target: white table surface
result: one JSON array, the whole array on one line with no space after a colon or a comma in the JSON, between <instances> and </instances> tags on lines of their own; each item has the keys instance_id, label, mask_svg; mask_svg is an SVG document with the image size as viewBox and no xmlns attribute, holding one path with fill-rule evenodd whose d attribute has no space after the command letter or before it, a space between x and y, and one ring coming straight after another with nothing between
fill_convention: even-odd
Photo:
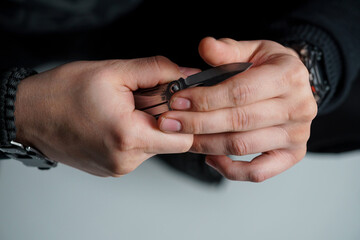
<instances>
[{"instance_id":1,"label":"white table surface","mask_svg":"<svg viewBox=\"0 0 360 240\"><path fill-rule=\"evenodd\" d=\"M360 239L360 151L343 154L321 155L308 154L304 160L289 170L263 183L236 182L226 181L219 187L210 186L196 181L169 168L155 159L148 160L132 173L121 178L99 178L61 164L55 169L48 171L41 171L26 167L17 161L9 160L0 162L0 240L65 240L133 239L180 240L204 239L209 240L230 239L323 240L345 240Z\"/></svg>"}]
</instances>

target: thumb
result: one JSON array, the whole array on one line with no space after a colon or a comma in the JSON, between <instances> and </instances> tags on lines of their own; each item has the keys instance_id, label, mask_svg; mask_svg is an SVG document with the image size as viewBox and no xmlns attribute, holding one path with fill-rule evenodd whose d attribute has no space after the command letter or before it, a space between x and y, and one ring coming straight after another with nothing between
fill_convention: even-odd
<instances>
[{"instance_id":1,"label":"thumb","mask_svg":"<svg viewBox=\"0 0 360 240\"><path fill-rule=\"evenodd\" d=\"M186 78L188 72L192 72L192 68L186 68L180 67L176 64L167 58L163 56L153 56L155 57L139 58L130 60L130 64L128 64L126 70L129 74L131 81L126 81L126 85L133 91L139 88L148 88L153 87L159 84L164 84L176 80L180 78Z\"/></svg>"},{"instance_id":2,"label":"thumb","mask_svg":"<svg viewBox=\"0 0 360 240\"><path fill-rule=\"evenodd\" d=\"M255 51L260 47L260 41L237 41L228 38L224 38L217 40L211 37L207 37L202 39L199 45L199 53L205 62L212 66L216 66L229 63L236 62L251 62Z\"/></svg>"}]
</instances>

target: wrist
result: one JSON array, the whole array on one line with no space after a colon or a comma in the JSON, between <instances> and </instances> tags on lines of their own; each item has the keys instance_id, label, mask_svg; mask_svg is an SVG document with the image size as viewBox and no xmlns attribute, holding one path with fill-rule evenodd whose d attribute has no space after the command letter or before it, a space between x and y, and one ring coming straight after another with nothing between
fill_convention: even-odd
<instances>
[{"instance_id":1,"label":"wrist","mask_svg":"<svg viewBox=\"0 0 360 240\"><path fill-rule=\"evenodd\" d=\"M0 149L7 157L18 160L29 166L34 166L43 169L47 169L56 166L56 162L52 162L44 156L37 150L32 147L31 141L28 137L29 135L25 133L26 125L24 124L31 125L29 120L28 109L24 104L28 99L26 97L28 79L37 72L30 69L20 68L14 68L9 71L2 74L1 85L1 99L0 106L2 111L0 119L1 129L1 142Z\"/></svg>"},{"instance_id":2,"label":"wrist","mask_svg":"<svg viewBox=\"0 0 360 240\"><path fill-rule=\"evenodd\" d=\"M28 146L35 146L31 138L31 126L33 126L32 122L32 118L30 113L31 109L30 109L33 105L31 100L32 99L28 97L37 93L31 93L31 77L27 77L29 78L24 79L19 83L16 94L16 100L14 106L15 106L14 113L15 121L16 135L15 141Z\"/></svg>"},{"instance_id":3,"label":"wrist","mask_svg":"<svg viewBox=\"0 0 360 240\"><path fill-rule=\"evenodd\" d=\"M0 140L0 145L7 145L16 138L15 112L16 93L17 93L18 86L22 80L36 73L36 72L30 69L22 68L13 68L1 74L1 81L0 108L0 127L1 131Z\"/></svg>"}]
</instances>

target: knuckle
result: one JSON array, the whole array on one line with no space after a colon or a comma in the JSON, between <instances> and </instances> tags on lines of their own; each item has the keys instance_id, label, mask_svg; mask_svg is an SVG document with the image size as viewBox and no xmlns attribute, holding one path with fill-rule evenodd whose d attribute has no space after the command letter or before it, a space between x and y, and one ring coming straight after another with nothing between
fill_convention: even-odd
<instances>
[{"instance_id":1,"label":"knuckle","mask_svg":"<svg viewBox=\"0 0 360 240\"><path fill-rule=\"evenodd\" d=\"M308 102L307 100L306 103L302 105L303 109L302 108L303 116L303 120L306 121L311 121L316 117L318 109L317 105L314 98L311 95L311 97Z\"/></svg>"},{"instance_id":2,"label":"knuckle","mask_svg":"<svg viewBox=\"0 0 360 240\"><path fill-rule=\"evenodd\" d=\"M164 74L169 71L175 70L175 69L177 70L176 64L174 64L171 60L166 57L160 55L156 55L158 56L155 56L148 58L148 62L149 64L156 72Z\"/></svg>"},{"instance_id":3,"label":"knuckle","mask_svg":"<svg viewBox=\"0 0 360 240\"><path fill-rule=\"evenodd\" d=\"M232 128L231 130L233 131L237 131L247 129L249 126L250 118L249 116L243 109L239 108L233 108L230 115L230 119L229 121Z\"/></svg>"},{"instance_id":4,"label":"knuckle","mask_svg":"<svg viewBox=\"0 0 360 240\"><path fill-rule=\"evenodd\" d=\"M117 146L118 150L123 151L128 151L132 149L133 149L134 143L133 145L134 141L129 137L125 137L124 139L124 137L122 138L117 142Z\"/></svg>"},{"instance_id":5,"label":"knuckle","mask_svg":"<svg viewBox=\"0 0 360 240\"><path fill-rule=\"evenodd\" d=\"M306 122L310 122L316 117L318 109L317 105L313 96L309 96L309 98L307 100L299 102L296 106L289 114L289 116L290 120L295 121Z\"/></svg>"},{"instance_id":6,"label":"knuckle","mask_svg":"<svg viewBox=\"0 0 360 240\"><path fill-rule=\"evenodd\" d=\"M240 84L236 81L233 81L232 84L231 88L229 88L230 93L228 95L230 98L230 102L232 102L234 106L239 106L244 105L247 101L252 92L252 91L247 84Z\"/></svg>"},{"instance_id":7,"label":"knuckle","mask_svg":"<svg viewBox=\"0 0 360 240\"><path fill-rule=\"evenodd\" d=\"M297 126L290 130L284 130L285 133L286 131L286 136L287 142L291 145L296 145L294 146L302 145L306 144L310 136L310 124L302 124L298 126Z\"/></svg>"},{"instance_id":8,"label":"knuckle","mask_svg":"<svg viewBox=\"0 0 360 240\"><path fill-rule=\"evenodd\" d=\"M274 46L279 47L281 46L280 44L276 42L271 40L266 40L266 39L264 40L260 40L260 44L262 44L266 46L267 47L276 47Z\"/></svg>"},{"instance_id":9,"label":"knuckle","mask_svg":"<svg viewBox=\"0 0 360 240\"><path fill-rule=\"evenodd\" d=\"M281 157L286 161L290 163L293 165L297 163L303 159L306 155L307 151L307 149L306 145L302 145L299 147L297 147L293 149L290 149L284 153L283 152Z\"/></svg>"},{"instance_id":10,"label":"knuckle","mask_svg":"<svg viewBox=\"0 0 360 240\"><path fill-rule=\"evenodd\" d=\"M308 83L309 77L309 72L305 65L301 62L302 61L298 59L296 60L300 63L297 64L297 68L296 68L300 79L303 79L307 81L303 81L307 83Z\"/></svg>"},{"instance_id":11,"label":"knuckle","mask_svg":"<svg viewBox=\"0 0 360 240\"><path fill-rule=\"evenodd\" d=\"M208 94L197 94L199 95L194 95L195 98L193 102L194 108L199 111L209 111L210 109L210 100Z\"/></svg>"},{"instance_id":12,"label":"knuckle","mask_svg":"<svg viewBox=\"0 0 360 240\"><path fill-rule=\"evenodd\" d=\"M232 44L237 41L233 40L235 39L228 38L227 37L218 39L219 40L227 43Z\"/></svg>"},{"instance_id":13,"label":"knuckle","mask_svg":"<svg viewBox=\"0 0 360 240\"><path fill-rule=\"evenodd\" d=\"M246 141L244 141L244 139L238 136L239 137L230 138L230 139L227 145L228 147L228 152L233 155L242 156L247 154L250 153L250 148Z\"/></svg>"},{"instance_id":14,"label":"knuckle","mask_svg":"<svg viewBox=\"0 0 360 240\"><path fill-rule=\"evenodd\" d=\"M237 179L237 176L233 170L227 170L223 172L224 177L229 180L234 181L238 180Z\"/></svg>"},{"instance_id":15,"label":"knuckle","mask_svg":"<svg viewBox=\"0 0 360 240\"><path fill-rule=\"evenodd\" d=\"M170 63L170 60L167 58L161 55L156 55L158 56L155 56L148 58L148 60L151 64L155 65L158 69L162 69L165 66Z\"/></svg>"},{"instance_id":16,"label":"knuckle","mask_svg":"<svg viewBox=\"0 0 360 240\"><path fill-rule=\"evenodd\" d=\"M135 63L140 67L150 68L153 73L155 74L159 74L163 72L165 70L172 66L171 63L171 61L167 58L163 56L159 55L155 56L154 56L143 58L134 59L129 63L133 62L137 62Z\"/></svg>"},{"instance_id":17,"label":"knuckle","mask_svg":"<svg viewBox=\"0 0 360 240\"><path fill-rule=\"evenodd\" d=\"M119 177L128 174L133 171L136 167L135 165L131 163L128 159L119 159L118 157L114 157L116 158L112 160L112 162L109 167L108 170L109 171L111 176L114 177Z\"/></svg>"},{"instance_id":18,"label":"knuckle","mask_svg":"<svg viewBox=\"0 0 360 240\"><path fill-rule=\"evenodd\" d=\"M287 79L291 79L293 81L291 81L294 85L294 87L301 87L301 88L309 85L309 73L306 67L301 61L301 60L295 57L291 57L290 59L289 57L290 65L291 66L292 66L287 73Z\"/></svg>"},{"instance_id":19,"label":"knuckle","mask_svg":"<svg viewBox=\"0 0 360 240\"><path fill-rule=\"evenodd\" d=\"M300 149L296 155L297 156L294 156L295 161L297 162L304 158L305 157L307 153L307 149L306 144L304 147Z\"/></svg>"},{"instance_id":20,"label":"knuckle","mask_svg":"<svg viewBox=\"0 0 360 240\"><path fill-rule=\"evenodd\" d=\"M109 176L114 177L119 177L126 174L130 172L130 169L126 162L128 162L124 155L121 152L117 151L112 151L106 159L105 160L107 161L104 161L104 167L106 171L107 171Z\"/></svg>"},{"instance_id":21,"label":"knuckle","mask_svg":"<svg viewBox=\"0 0 360 240\"><path fill-rule=\"evenodd\" d=\"M120 59L112 59L104 61L106 62L105 66L107 66L107 67L112 69L117 67L124 63L124 61Z\"/></svg>"},{"instance_id":22,"label":"knuckle","mask_svg":"<svg viewBox=\"0 0 360 240\"><path fill-rule=\"evenodd\" d=\"M125 136L124 134L115 132L113 135L113 145L114 145L116 150L122 152L130 151L131 150L135 148L135 140L132 136L131 138L131 134Z\"/></svg>"},{"instance_id":23,"label":"knuckle","mask_svg":"<svg viewBox=\"0 0 360 240\"><path fill-rule=\"evenodd\" d=\"M93 73L92 77L93 81L94 79L98 80L102 80L111 78L114 73L114 70L112 66L113 64L111 63L106 64L106 65L99 68Z\"/></svg>"},{"instance_id":24,"label":"knuckle","mask_svg":"<svg viewBox=\"0 0 360 240\"><path fill-rule=\"evenodd\" d=\"M190 120L189 121L188 123L184 122L183 123L183 130L190 133L194 134L198 134L203 133L204 128L203 126L203 122L201 120L194 118Z\"/></svg>"},{"instance_id":25,"label":"knuckle","mask_svg":"<svg viewBox=\"0 0 360 240\"><path fill-rule=\"evenodd\" d=\"M235 168L229 167L224 167L222 170L222 174L226 179L230 180L235 181L239 179L238 173L236 172Z\"/></svg>"},{"instance_id":26,"label":"knuckle","mask_svg":"<svg viewBox=\"0 0 360 240\"><path fill-rule=\"evenodd\" d=\"M300 113L301 115L301 111L300 111L299 110L297 107L293 107L289 110L287 118L289 122L290 121L298 121L298 117L299 113L300 112Z\"/></svg>"},{"instance_id":27,"label":"knuckle","mask_svg":"<svg viewBox=\"0 0 360 240\"><path fill-rule=\"evenodd\" d=\"M256 183L258 183L262 182L266 180L266 177L261 170L256 169L254 170L249 171L249 172L247 177L248 181Z\"/></svg>"},{"instance_id":28,"label":"knuckle","mask_svg":"<svg viewBox=\"0 0 360 240\"><path fill-rule=\"evenodd\" d=\"M103 64L100 70L99 69L99 74L108 77L114 75L112 74L116 74L121 71L122 72L128 72L126 71L129 66L130 63L131 62L118 59L113 59L111 60L106 60L104 66Z\"/></svg>"}]
</instances>

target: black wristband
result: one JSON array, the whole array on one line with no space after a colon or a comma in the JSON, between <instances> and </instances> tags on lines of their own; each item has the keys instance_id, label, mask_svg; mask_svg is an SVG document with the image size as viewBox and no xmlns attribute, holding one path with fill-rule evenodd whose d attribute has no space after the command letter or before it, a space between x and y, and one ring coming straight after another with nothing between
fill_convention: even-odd
<instances>
[{"instance_id":1,"label":"black wristband","mask_svg":"<svg viewBox=\"0 0 360 240\"><path fill-rule=\"evenodd\" d=\"M317 103L319 108L326 98L331 89L325 70L323 55L322 51L317 47L310 44L304 41L300 42L290 42L285 45L295 50L298 54L301 60L309 71L309 78L312 92Z\"/></svg>"},{"instance_id":2,"label":"black wristband","mask_svg":"<svg viewBox=\"0 0 360 240\"><path fill-rule=\"evenodd\" d=\"M324 72L327 77L330 89L323 100L319 109L318 115L324 114L329 112L336 108L338 103L333 101L335 97L343 72L342 58L337 43L330 33L320 27L314 25L291 20L293 21L282 21L271 26L271 31L275 40L285 45L292 42L305 42L313 46L316 46L322 52L322 56L324 68Z\"/></svg>"},{"instance_id":3,"label":"black wristband","mask_svg":"<svg viewBox=\"0 0 360 240\"><path fill-rule=\"evenodd\" d=\"M37 73L37 72L31 69L27 68L21 68L15 67L1 73L0 98L0 146L9 145L11 141L15 140L16 136L15 117L14 118L15 107L16 93L18 85L20 81L28 77Z\"/></svg>"},{"instance_id":4,"label":"black wristband","mask_svg":"<svg viewBox=\"0 0 360 240\"><path fill-rule=\"evenodd\" d=\"M36 71L26 68L13 68L7 71L6 71L1 74L0 97L0 131L1 129L0 138L0 152L7 157L13 159L23 162L27 166L37 167L40 169L49 169L56 166L57 162L50 160L34 147L24 146L20 143L14 141L16 137L15 114L15 104L17 88L20 81L28 77L37 73Z\"/></svg>"}]
</instances>

